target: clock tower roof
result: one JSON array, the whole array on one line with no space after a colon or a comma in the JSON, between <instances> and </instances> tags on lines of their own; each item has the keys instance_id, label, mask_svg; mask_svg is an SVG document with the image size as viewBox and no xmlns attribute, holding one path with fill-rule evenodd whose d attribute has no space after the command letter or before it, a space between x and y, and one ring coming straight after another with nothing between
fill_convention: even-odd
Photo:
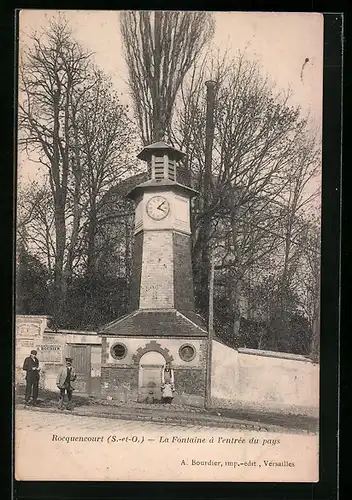
<instances>
[{"instance_id":1,"label":"clock tower roof","mask_svg":"<svg viewBox=\"0 0 352 500\"><path fill-rule=\"evenodd\" d=\"M132 190L128 192L126 196L129 198L134 199L141 193L150 189L151 190L164 191L168 189L171 189L175 191L186 193L190 198L198 194L198 192L192 188L166 178L159 180L151 179L136 186Z\"/></svg>"},{"instance_id":2,"label":"clock tower roof","mask_svg":"<svg viewBox=\"0 0 352 500\"><path fill-rule=\"evenodd\" d=\"M154 153L162 154L161 153L169 154L175 158L177 162L186 155L182 152L170 145L162 141L160 141L149 145L144 148L136 157L142 160L148 161Z\"/></svg>"}]
</instances>

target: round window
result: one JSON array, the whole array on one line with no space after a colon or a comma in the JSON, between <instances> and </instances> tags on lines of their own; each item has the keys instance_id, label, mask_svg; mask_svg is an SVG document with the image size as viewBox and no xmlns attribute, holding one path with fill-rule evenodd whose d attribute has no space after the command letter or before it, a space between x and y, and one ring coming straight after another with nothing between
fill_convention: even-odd
<instances>
[{"instance_id":1,"label":"round window","mask_svg":"<svg viewBox=\"0 0 352 500\"><path fill-rule=\"evenodd\" d=\"M185 344L180 347L179 352L180 358L184 361L188 362L193 360L196 354L195 348L191 345L189 344Z\"/></svg>"},{"instance_id":2,"label":"round window","mask_svg":"<svg viewBox=\"0 0 352 500\"><path fill-rule=\"evenodd\" d=\"M122 359L126 356L127 352L127 349L125 345L123 344L118 343L118 344L113 345L111 349L111 355L116 359Z\"/></svg>"}]
</instances>

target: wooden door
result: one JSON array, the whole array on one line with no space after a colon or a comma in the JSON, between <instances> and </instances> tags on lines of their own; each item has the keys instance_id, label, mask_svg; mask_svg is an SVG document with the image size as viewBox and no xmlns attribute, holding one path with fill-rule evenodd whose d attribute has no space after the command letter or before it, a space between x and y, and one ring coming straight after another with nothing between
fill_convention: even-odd
<instances>
[{"instance_id":1,"label":"wooden door","mask_svg":"<svg viewBox=\"0 0 352 500\"><path fill-rule=\"evenodd\" d=\"M91 346L87 345L72 345L72 351L73 365L76 372L77 376L75 383L75 392L83 394L90 394L91 390Z\"/></svg>"}]
</instances>

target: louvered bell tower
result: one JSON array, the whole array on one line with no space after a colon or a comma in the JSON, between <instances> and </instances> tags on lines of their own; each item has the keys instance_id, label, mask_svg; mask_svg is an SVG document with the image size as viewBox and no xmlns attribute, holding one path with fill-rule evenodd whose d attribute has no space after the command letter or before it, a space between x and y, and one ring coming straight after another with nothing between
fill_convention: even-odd
<instances>
[{"instance_id":1,"label":"louvered bell tower","mask_svg":"<svg viewBox=\"0 0 352 500\"><path fill-rule=\"evenodd\" d=\"M136 187L128 194L136 203L135 221L134 277L131 292L131 303L132 309L150 310L172 309L186 312L194 313L194 300L191 255L190 200L198 192L179 183L177 176L177 163L185 154L163 142L158 142L143 149L138 158L147 162L149 180Z\"/></svg>"},{"instance_id":2,"label":"louvered bell tower","mask_svg":"<svg viewBox=\"0 0 352 500\"><path fill-rule=\"evenodd\" d=\"M137 157L147 163L148 175L149 179L135 187L128 193L128 197L135 201L135 218L133 264L133 275L130 294L130 311L140 313L153 311L166 314L178 312L200 325L201 321L195 310L191 254L190 199L197 194L195 190L178 182L178 162L185 156L182 152L163 142L157 142L144 148Z\"/></svg>"}]
</instances>

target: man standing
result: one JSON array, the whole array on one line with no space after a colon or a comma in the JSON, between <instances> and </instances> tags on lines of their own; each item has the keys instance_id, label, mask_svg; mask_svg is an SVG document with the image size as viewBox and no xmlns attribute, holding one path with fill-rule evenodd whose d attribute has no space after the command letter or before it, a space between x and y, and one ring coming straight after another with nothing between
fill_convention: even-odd
<instances>
[{"instance_id":1,"label":"man standing","mask_svg":"<svg viewBox=\"0 0 352 500\"><path fill-rule=\"evenodd\" d=\"M28 405L32 394L32 404L36 406L38 397L39 381L40 376L39 374L40 370L39 365L39 361L37 357L37 350L32 350L29 357L25 358L23 366L23 370L26 371L26 384L25 399L25 403Z\"/></svg>"},{"instance_id":2,"label":"man standing","mask_svg":"<svg viewBox=\"0 0 352 500\"><path fill-rule=\"evenodd\" d=\"M62 366L58 374L57 379L57 386L60 390L59 405L59 409L63 409L65 393L67 393L68 402L67 407L68 410L72 410L72 393L74 389L72 382L74 382L76 378L76 374L72 365L72 358L67 357L65 360L66 361L65 366Z\"/></svg>"}]
</instances>

